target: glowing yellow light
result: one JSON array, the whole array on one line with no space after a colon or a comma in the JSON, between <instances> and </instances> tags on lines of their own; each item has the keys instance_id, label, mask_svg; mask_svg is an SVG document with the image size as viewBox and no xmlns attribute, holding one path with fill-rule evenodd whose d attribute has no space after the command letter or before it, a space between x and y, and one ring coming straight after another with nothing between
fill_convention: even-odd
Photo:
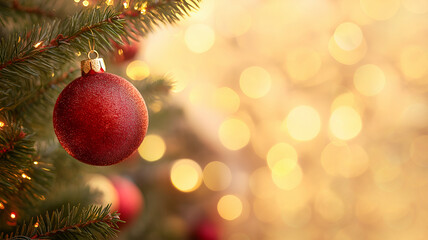
<instances>
[{"instance_id":1,"label":"glowing yellow light","mask_svg":"<svg viewBox=\"0 0 428 240\"><path fill-rule=\"evenodd\" d=\"M4 209L5 208L3 204L3 203L0 202L0 209Z\"/></svg>"},{"instance_id":2,"label":"glowing yellow light","mask_svg":"<svg viewBox=\"0 0 428 240\"><path fill-rule=\"evenodd\" d=\"M346 106L335 109L331 115L329 123L330 130L334 136L342 140L349 140L357 136L360 132L362 128L362 123L360 115L353 108Z\"/></svg>"},{"instance_id":3,"label":"glowing yellow light","mask_svg":"<svg viewBox=\"0 0 428 240\"><path fill-rule=\"evenodd\" d=\"M288 162L289 160L291 165L292 161L295 165L297 162L297 158L298 160L296 149L295 151L294 147L286 143L278 143L276 144L270 148L267 154L266 159L269 167L272 168L275 164L277 162L286 158Z\"/></svg>"},{"instance_id":4,"label":"glowing yellow light","mask_svg":"<svg viewBox=\"0 0 428 240\"><path fill-rule=\"evenodd\" d=\"M357 69L354 75L354 84L356 89L362 94L368 96L373 96L379 93L384 88L386 79L384 74L382 70L377 66L372 64L368 64L362 66Z\"/></svg>"},{"instance_id":5,"label":"glowing yellow light","mask_svg":"<svg viewBox=\"0 0 428 240\"><path fill-rule=\"evenodd\" d=\"M401 53L400 60L400 64L401 70L405 76L411 79L418 79L423 77L427 75L428 69L426 66L428 66L428 48L418 45L410 45L403 48Z\"/></svg>"},{"instance_id":6,"label":"glowing yellow light","mask_svg":"<svg viewBox=\"0 0 428 240\"><path fill-rule=\"evenodd\" d=\"M405 8L409 11L413 13L419 14L423 14L428 12L428 1L422 0L402 0L402 3Z\"/></svg>"},{"instance_id":7,"label":"glowing yellow light","mask_svg":"<svg viewBox=\"0 0 428 240\"><path fill-rule=\"evenodd\" d=\"M173 185L179 190L183 192L191 192L197 189L201 185L202 179L202 171L199 165L195 161L188 159L180 159L175 162L171 169L170 178Z\"/></svg>"},{"instance_id":8,"label":"glowing yellow light","mask_svg":"<svg viewBox=\"0 0 428 240\"><path fill-rule=\"evenodd\" d=\"M39 227L39 223L38 222L34 224L34 227L37 228Z\"/></svg>"},{"instance_id":9,"label":"glowing yellow light","mask_svg":"<svg viewBox=\"0 0 428 240\"><path fill-rule=\"evenodd\" d=\"M295 108L291 110L286 119L286 127L291 137L299 141L308 141L314 139L318 134L320 132L321 124L320 116L316 110L309 106L302 105Z\"/></svg>"},{"instance_id":10,"label":"glowing yellow light","mask_svg":"<svg viewBox=\"0 0 428 240\"><path fill-rule=\"evenodd\" d=\"M150 103L149 107L152 112L155 113L156 113L162 110L163 106L163 102L158 100L154 100L154 101Z\"/></svg>"},{"instance_id":11,"label":"glowing yellow light","mask_svg":"<svg viewBox=\"0 0 428 240\"><path fill-rule=\"evenodd\" d=\"M124 1L126 2L123 2L123 5L126 10L129 6L128 2Z\"/></svg>"},{"instance_id":12,"label":"glowing yellow light","mask_svg":"<svg viewBox=\"0 0 428 240\"><path fill-rule=\"evenodd\" d=\"M291 190L295 188L301 183L303 175L300 166L296 165L294 162L287 159L283 159L275 163L273 167L272 168L272 177L273 181L278 188L285 190Z\"/></svg>"},{"instance_id":13,"label":"glowing yellow light","mask_svg":"<svg viewBox=\"0 0 428 240\"><path fill-rule=\"evenodd\" d=\"M37 48L44 42L42 41L39 42L34 45L34 48Z\"/></svg>"},{"instance_id":14,"label":"glowing yellow light","mask_svg":"<svg viewBox=\"0 0 428 240\"><path fill-rule=\"evenodd\" d=\"M12 212L10 215L11 218L14 219L16 218L16 213Z\"/></svg>"},{"instance_id":15,"label":"glowing yellow light","mask_svg":"<svg viewBox=\"0 0 428 240\"><path fill-rule=\"evenodd\" d=\"M75 56L80 56L81 54L80 50L79 52L75 53L77 55Z\"/></svg>"},{"instance_id":16,"label":"glowing yellow light","mask_svg":"<svg viewBox=\"0 0 428 240\"><path fill-rule=\"evenodd\" d=\"M244 94L251 98L256 98L254 99L260 98L266 95L269 91L271 87L271 79L270 75L263 67L254 66L245 69L241 74L239 83L241 89Z\"/></svg>"},{"instance_id":17,"label":"glowing yellow light","mask_svg":"<svg viewBox=\"0 0 428 240\"><path fill-rule=\"evenodd\" d=\"M320 55L315 51L311 49L307 48L299 47L301 48L292 49L287 55L284 65L285 69L290 77L294 80L298 82L307 80L315 76L319 71L322 65L322 61Z\"/></svg>"},{"instance_id":18,"label":"glowing yellow light","mask_svg":"<svg viewBox=\"0 0 428 240\"><path fill-rule=\"evenodd\" d=\"M230 114L235 112L239 109L240 103L240 99L238 94L233 90L227 87L223 87L221 88L217 88L214 93L213 96L213 105L218 109L226 113Z\"/></svg>"},{"instance_id":19,"label":"glowing yellow light","mask_svg":"<svg viewBox=\"0 0 428 240\"><path fill-rule=\"evenodd\" d=\"M0 128L4 127L5 123L0 121Z\"/></svg>"},{"instance_id":20,"label":"glowing yellow light","mask_svg":"<svg viewBox=\"0 0 428 240\"><path fill-rule=\"evenodd\" d=\"M113 5L114 1L112 0L106 0L106 5Z\"/></svg>"},{"instance_id":21,"label":"glowing yellow light","mask_svg":"<svg viewBox=\"0 0 428 240\"><path fill-rule=\"evenodd\" d=\"M38 165L40 163L38 161L34 161L33 163L34 165Z\"/></svg>"},{"instance_id":22,"label":"glowing yellow light","mask_svg":"<svg viewBox=\"0 0 428 240\"><path fill-rule=\"evenodd\" d=\"M332 142L325 147L321 155L321 163L324 169L329 175L336 176L341 176L347 178L351 178L359 176L365 172L368 168L369 164L369 159L367 154L365 150L361 147L357 145L353 145L349 146L343 142Z\"/></svg>"},{"instance_id":23,"label":"glowing yellow light","mask_svg":"<svg viewBox=\"0 0 428 240\"><path fill-rule=\"evenodd\" d=\"M364 107L363 103L359 100L356 95L351 92L346 92L342 94L341 94L335 98L332 104L331 105L331 111L333 111L338 108L344 106L348 106L358 110L359 111L361 111Z\"/></svg>"},{"instance_id":24,"label":"glowing yellow light","mask_svg":"<svg viewBox=\"0 0 428 240\"><path fill-rule=\"evenodd\" d=\"M23 179L24 178L30 180L31 180L31 177L28 176L24 173L21 175Z\"/></svg>"},{"instance_id":25,"label":"glowing yellow light","mask_svg":"<svg viewBox=\"0 0 428 240\"><path fill-rule=\"evenodd\" d=\"M221 125L218 132L219 137L220 141L227 149L234 150L238 150L242 148L247 145L250 139L250 130L245 122L241 120L232 118L224 121Z\"/></svg>"},{"instance_id":26,"label":"glowing yellow light","mask_svg":"<svg viewBox=\"0 0 428 240\"><path fill-rule=\"evenodd\" d=\"M352 65L358 62L366 55L367 49L367 45L364 39L363 40L361 44L356 48L352 50L348 51L345 50L339 47L339 46L336 42L332 36L329 41L328 48L330 55L337 61L343 64L350 65Z\"/></svg>"},{"instance_id":27,"label":"glowing yellow light","mask_svg":"<svg viewBox=\"0 0 428 240\"><path fill-rule=\"evenodd\" d=\"M215 33L213 29L209 26L204 24L196 24L189 26L185 32L185 41L186 45L189 49L191 51L195 53L203 53L207 51L214 45L215 39Z\"/></svg>"},{"instance_id":28,"label":"glowing yellow light","mask_svg":"<svg viewBox=\"0 0 428 240\"><path fill-rule=\"evenodd\" d=\"M166 150L166 145L164 140L158 135L151 134L151 135L146 135L142 143L138 149L138 152L141 157L146 160L150 162L156 161L162 158Z\"/></svg>"},{"instance_id":29,"label":"glowing yellow light","mask_svg":"<svg viewBox=\"0 0 428 240\"><path fill-rule=\"evenodd\" d=\"M249 183L250 189L253 194L259 198L266 199L273 197L277 189L273 182L271 175L271 171L266 167L261 167L254 171L250 176Z\"/></svg>"},{"instance_id":30,"label":"glowing yellow light","mask_svg":"<svg viewBox=\"0 0 428 240\"><path fill-rule=\"evenodd\" d=\"M148 66L144 61L137 60L130 63L129 64L126 69L126 74L133 80L142 80L146 78L150 75L150 70Z\"/></svg>"},{"instance_id":31,"label":"glowing yellow light","mask_svg":"<svg viewBox=\"0 0 428 240\"><path fill-rule=\"evenodd\" d=\"M83 6L85 6L85 7L89 5L89 1L85 0L82 2Z\"/></svg>"},{"instance_id":32,"label":"glowing yellow light","mask_svg":"<svg viewBox=\"0 0 428 240\"><path fill-rule=\"evenodd\" d=\"M237 196L233 195L225 195L218 201L217 208L219 214L223 219L231 221L236 219L242 214L243 206L242 202L241 201Z\"/></svg>"},{"instance_id":33,"label":"glowing yellow light","mask_svg":"<svg viewBox=\"0 0 428 240\"><path fill-rule=\"evenodd\" d=\"M400 6L400 0L360 0L361 7L363 10L367 15L375 20L386 20L394 16L398 10Z\"/></svg>"},{"instance_id":34,"label":"glowing yellow light","mask_svg":"<svg viewBox=\"0 0 428 240\"><path fill-rule=\"evenodd\" d=\"M203 171L203 180L205 185L211 190L216 191L220 191L226 189L230 184L232 179L232 175L230 170L228 166L225 164L221 162L217 161L214 161L207 164Z\"/></svg>"},{"instance_id":35,"label":"glowing yellow light","mask_svg":"<svg viewBox=\"0 0 428 240\"><path fill-rule=\"evenodd\" d=\"M79 0L74 0L74 2L76 2L77 3L81 1Z\"/></svg>"},{"instance_id":36,"label":"glowing yellow light","mask_svg":"<svg viewBox=\"0 0 428 240\"><path fill-rule=\"evenodd\" d=\"M123 49L118 49L117 53L118 51L118 55L123 55Z\"/></svg>"},{"instance_id":37,"label":"glowing yellow light","mask_svg":"<svg viewBox=\"0 0 428 240\"><path fill-rule=\"evenodd\" d=\"M337 27L334 33L333 37L336 43L340 48L344 50L349 51L353 50L360 46L363 40L363 34L359 26L353 23L349 22L344 22Z\"/></svg>"}]
</instances>

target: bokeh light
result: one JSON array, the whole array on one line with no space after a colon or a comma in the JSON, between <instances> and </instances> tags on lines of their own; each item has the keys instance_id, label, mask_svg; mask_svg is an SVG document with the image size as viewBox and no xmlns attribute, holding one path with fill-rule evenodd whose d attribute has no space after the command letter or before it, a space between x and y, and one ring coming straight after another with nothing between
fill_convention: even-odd
<instances>
[{"instance_id":1,"label":"bokeh light","mask_svg":"<svg viewBox=\"0 0 428 240\"><path fill-rule=\"evenodd\" d=\"M284 159L275 163L273 167L272 168L272 177L273 181L278 188L285 190L291 190L298 186L301 183L303 176L302 170L301 170L300 166L295 164L294 161L290 161L289 159Z\"/></svg>"},{"instance_id":2,"label":"bokeh light","mask_svg":"<svg viewBox=\"0 0 428 240\"><path fill-rule=\"evenodd\" d=\"M237 196L233 195L226 195L222 197L221 197L219 201L218 200L217 209L219 214L223 219L231 221L236 219L242 214L243 206L242 201Z\"/></svg>"},{"instance_id":3,"label":"bokeh light","mask_svg":"<svg viewBox=\"0 0 428 240\"><path fill-rule=\"evenodd\" d=\"M286 119L286 126L289 133L291 137L299 141L308 141L313 139L319 134L321 127L321 122L320 117L317 111L313 107L303 105L296 107L290 111Z\"/></svg>"},{"instance_id":4,"label":"bokeh light","mask_svg":"<svg viewBox=\"0 0 428 240\"><path fill-rule=\"evenodd\" d=\"M221 87L223 88L217 88L214 93L213 96L213 105L219 110L225 113L232 114L230 113L234 113L239 109L240 103L240 98L238 94L233 90L231 88L225 87Z\"/></svg>"},{"instance_id":5,"label":"bokeh light","mask_svg":"<svg viewBox=\"0 0 428 240\"><path fill-rule=\"evenodd\" d=\"M334 110L330 118L329 124L330 130L335 137L342 140L349 140L357 136L360 132L362 128L362 122L359 113L352 108L347 106L343 106Z\"/></svg>"},{"instance_id":6,"label":"bokeh light","mask_svg":"<svg viewBox=\"0 0 428 240\"><path fill-rule=\"evenodd\" d=\"M428 48L423 46L417 45L409 45L404 47L401 53L400 59L400 63L401 69L404 75L410 80L419 79L427 75L428 71L426 67L428 63Z\"/></svg>"},{"instance_id":7,"label":"bokeh light","mask_svg":"<svg viewBox=\"0 0 428 240\"><path fill-rule=\"evenodd\" d=\"M385 85L386 80L383 71L377 66L372 64L368 64L362 66L358 68L354 74L354 84L356 89L362 94L368 96L373 96L381 92Z\"/></svg>"},{"instance_id":8,"label":"bokeh light","mask_svg":"<svg viewBox=\"0 0 428 240\"><path fill-rule=\"evenodd\" d=\"M150 162L156 161L162 158L166 150L166 146L165 142L161 136L153 134L148 134L150 135L146 135L142 143L138 149L138 152L141 157L146 160Z\"/></svg>"},{"instance_id":9,"label":"bokeh light","mask_svg":"<svg viewBox=\"0 0 428 240\"><path fill-rule=\"evenodd\" d=\"M271 172L269 168L265 167L263 167L256 169L251 175L249 181L250 190L256 197L264 199L269 199L273 197L275 193L276 189L276 188L271 177Z\"/></svg>"},{"instance_id":10,"label":"bokeh light","mask_svg":"<svg viewBox=\"0 0 428 240\"><path fill-rule=\"evenodd\" d=\"M389 19L394 16L397 12L400 6L400 0L360 0L361 6L363 10L367 15L375 20L385 20Z\"/></svg>"},{"instance_id":11,"label":"bokeh light","mask_svg":"<svg viewBox=\"0 0 428 240\"><path fill-rule=\"evenodd\" d=\"M218 132L219 137L220 141L227 149L234 150L238 150L246 146L250 139L250 130L246 123L239 119L231 118L224 121L221 125Z\"/></svg>"},{"instance_id":12,"label":"bokeh light","mask_svg":"<svg viewBox=\"0 0 428 240\"><path fill-rule=\"evenodd\" d=\"M127 76L133 80L142 80L146 78L150 75L150 71L149 67L146 62L139 60L135 60L128 64L126 71Z\"/></svg>"},{"instance_id":13,"label":"bokeh light","mask_svg":"<svg viewBox=\"0 0 428 240\"><path fill-rule=\"evenodd\" d=\"M347 65L352 65L357 63L366 55L367 49L367 45L364 39L363 40L361 44L356 48L348 51L341 48L336 42L332 36L328 44L328 50L330 54L334 59L340 63Z\"/></svg>"},{"instance_id":14,"label":"bokeh light","mask_svg":"<svg viewBox=\"0 0 428 240\"><path fill-rule=\"evenodd\" d=\"M297 162L298 156L296 151L292 145L282 142L276 144L270 148L266 157L267 163L270 168L271 168L279 161L285 159L291 163L289 164L296 164Z\"/></svg>"},{"instance_id":15,"label":"bokeh light","mask_svg":"<svg viewBox=\"0 0 428 240\"><path fill-rule=\"evenodd\" d=\"M294 81L299 82L307 80L313 77L318 73L321 68L322 60L319 54L315 51L311 49L307 48L300 47L300 48L293 49L287 54L284 66L288 74Z\"/></svg>"},{"instance_id":16,"label":"bokeh light","mask_svg":"<svg viewBox=\"0 0 428 240\"><path fill-rule=\"evenodd\" d=\"M226 37L235 37L240 36L247 32L250 28L252 23L252 18L250 13L238 2L229 2L228 6L224 8L221 12L221 16L215 19L218 26L218 31Z\"/></svg>"},{"instance_id":17,"label":"bokeh light","mask_svg":"<svg viewBox=\"0 0 428 240\"><path fill-rule=\"evenodd\" d=\"M217 161L212 161L206 165L203 171L203 179L204 183L210 190L217 191L221 191L226 189L230 184L232 180L232 174L230 168L225 164L221 162Z\"/></svg>"},{"instance_id":18,"label":"bokeh light","mask_svg":"<svg viewBox=\"0 0 428 240\"><path fill-rule=\"evenodd\" d=\"M197 189L201 185L202 181L202 171L198 163L190 159L182 159L175 161L171 169L170 176L171 181L174 186L179 190L183 192L191 192Z\"/></svg>"},{"instance_id":19,"label":"bokeh light","mask_svg":"<svg viewBox=\"0 0 428 240\"><path fill-rule=\"evenodd\" d=\"M413 13L419 14L423 14L428 12L428 1L420 0L402 0L402 5L409 11Z\"/></svg>"},{"instance_id":20,"label":"bokeh light","mask_svg":"<svg viewBox=\"0 0 428 240\"><path fill-rule=\"evenodd\" d=\"M345 142L332 142L327 145L324 149L321 155L321 162L324 169L329 175L335 176L339 176L347 178L351 178L359 176L365 172L368 168L369 164L369 159L367 154L365 150L361 147L357 145L348 146Z\"/></svg>"},{"instance_id":21,"label":"bokeh light","mask_svg":"<svg viewBox=\"0 0 428 240\"><path fill-rule=\"evenodd\" d=\"M240 83L240 87L243 93L249 97L257 99L262 97L266 95L269 91L271 87L271 79L270 75L263 67L254 66L245 69L241 74L239 82Z\"/></svg>"},{"instance_id":22,"label":"bokeh light","mask_svg":"<svg viewBox=\"0 0 428 240\"><path fill-rule=\"evenodd\" d=\"M207 51L214 45L215 39L215 33L211 27L207 25L203 24L195 24L188 27L185 33L185 42L190 51L194 52L195 53L203 53Z\"/></svg>"},{"instance_id":23,"label":"bokeh light","mask_svg":"<svg viewBox=\"0 0 428 240\"><path fill-rule=\"evenodd\" d=\"M346 51L350 51L355 49L359 46L360 46L363 40L363 34L359 26L354 23L349 22L345 22L341 24L336 28L336 29L333 36L335 43L342 49Z\"/></svg>"},{"instance_id":24,"label":"bokeh light","mask_svg":"<svg viewBox=\"0 0 428 240\"><path fill-rule=\"evenodd\" d=\"M290 0L249 1L205 0L203 12L183 22L182 28L169 29L156 38L149 36L148 47L151 71L169 72L178 82L176 104L183 103L184 111L200 141L189 151L203 167L203 188L185 198L186 203L196 202L190 207L201 211L203 216L221 215L217 219L221 227L221 239L240 240L321 239L344 240L367 239L423 239L428 232L424 227L427 218L428 184L426 176L428 139L427 135L428 109L426 95L428 88L428 45L426 45L428 1L414 0L342 0L338 1ZM222 204L217 200L231 192L236 204ZM191 32L195 25L214 32L201 36L204 30ZM200 54L189 46L205 45ZM199 148L200 144L207 145L207 150ZM169 104L164 104L161 110L167 110ZM171 147L178 148L174 141Z\"/></svg>"}]
</instances>

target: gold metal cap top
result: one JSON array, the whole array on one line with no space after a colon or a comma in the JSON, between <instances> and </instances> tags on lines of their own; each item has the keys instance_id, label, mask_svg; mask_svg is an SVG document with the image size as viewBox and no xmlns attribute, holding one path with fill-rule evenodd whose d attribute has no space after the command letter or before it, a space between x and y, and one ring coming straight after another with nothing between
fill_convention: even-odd
<instances>
[{"instance_id":1,"label":"gold metal cap top","mask_svg":"<svg viewBox=\"0 0 428 240\"><path fill-rule=\"evenodd\" d=\"M92 50L88 52L88 59L86 60L81 61L81 70L82 76L89 74L92 74L105 72L106 69L105 66L104 62L102 58L99 58L99 55L97 51L93 50ZM92 59L91 56L92 53L96 54L96 58Z\"/></svg>"}]
</instances>

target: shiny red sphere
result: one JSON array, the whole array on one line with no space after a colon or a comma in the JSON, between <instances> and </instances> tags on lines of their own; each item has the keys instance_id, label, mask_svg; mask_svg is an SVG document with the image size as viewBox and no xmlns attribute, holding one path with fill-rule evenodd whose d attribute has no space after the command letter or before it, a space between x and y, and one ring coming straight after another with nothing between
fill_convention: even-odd
<instances>
[{"instance_id":1,"label":"shiny red sphere","mask_svg":"<svg viewBox=\"0 0 428 240\"><path fill-rule=\"evenodd\" d=\"M92 165L102 166L115 164L125 159L133 153L140 145L143 140L147 130L148 124L148 115L146 106L143 98L137 89L130 83L126 80L116 75L108 73L96 73L82 76L73 81L62 91L57 100L53 114L53 123L55 132L60 143L69 154L80 161Z\"/></svg>"},{"instance_id":2,"label":"shiny red sphere","mask_svg":"<svg viewBox=\"0 0 428 240\"><path fill-rule=\"evenodd\" d=\"M121 229L125 226L130 226L133 222L135 220L139 217L144 206L144 199L142 194L139 188L131 181L123 177L116 176L111 178L111 181L115 188L117 192L118 198L118 205L117 209L111 209L114 211L118 211L120 214L120 219L126 221L126 223L120 225Z\"/></svg>"}]
</instances>

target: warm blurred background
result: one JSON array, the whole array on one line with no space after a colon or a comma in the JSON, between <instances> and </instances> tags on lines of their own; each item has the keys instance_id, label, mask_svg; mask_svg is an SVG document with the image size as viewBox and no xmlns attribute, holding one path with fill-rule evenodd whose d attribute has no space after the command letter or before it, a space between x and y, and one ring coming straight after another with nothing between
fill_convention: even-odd
<instances>
[{"instance_id":1,"label":"warm blurred background","mask_svg":"<svg viewBox=\"0 0 428 240\"><path fill-rule=\"evenodd\" d=\"M166 74L176 81L173 94L167 102L155 101L149 108L155 113L161 113L163 120L175 108L184 110L178 116L173 115L160 127L153 127L140 148L140 157L148 161L134 174L146 200L144 214L163 232L169 232L171 239L185 239L190 230L193 239L257 240L310 239L352 240L363 239L426 239L428 232L428 104L428 0L204 0L199 11L176 26L164 27L140 42L138 57L122 66L128 77L135 80L142 79L151 74ZM155 116L150 122L155 126L160 124ZM153 233L144 239L160 239Z\"/></svg>"}]
</instances>

